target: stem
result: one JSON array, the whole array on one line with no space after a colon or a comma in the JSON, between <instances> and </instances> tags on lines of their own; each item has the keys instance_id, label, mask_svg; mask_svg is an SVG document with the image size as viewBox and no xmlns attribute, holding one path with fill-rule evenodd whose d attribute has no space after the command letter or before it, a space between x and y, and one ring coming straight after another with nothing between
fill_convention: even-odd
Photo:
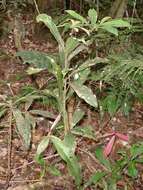
<instances>
[{"instance_id":1,"label":"stem","mask_svg":"<svg viewBox=\"0 0 143 190\"><path fill-rule=\"evenodd\" d=\"M40 13L37 2L35 1L37 0L33 0L34 2L37 13L40 14Z\"/></svg>"},{"instance_id":2,"label":"stem","mask_svg":"<svg viewBox=\"0 0 143 190\"><path fill-rule=\"evenodd\" d=\"M63 111L63 119L64 123L65 133L66 134L69 132L70 128L68 121L67 113L66 104L66 100L67 86L67 79L64 79L64 83L63 96L63 109L62 107Z\"/></svg>"}]
</instances>

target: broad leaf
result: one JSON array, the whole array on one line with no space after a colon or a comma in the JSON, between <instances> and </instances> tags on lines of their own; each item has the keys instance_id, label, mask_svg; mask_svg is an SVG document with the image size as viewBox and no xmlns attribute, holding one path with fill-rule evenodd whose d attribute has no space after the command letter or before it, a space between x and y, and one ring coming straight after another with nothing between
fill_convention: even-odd
<instances>
[{"instance_id":1,"label":"broad leaf","mask_svg":"<svg viewBox=\"0 0 143 190\"><path fill-rule=\"evenodd\" d=\"M105 157L103 153L103 150L99 147L98 147L95 152L95 154L97 158L107 169L111 170L111 166L109 160L106 158Z\"/></svg>"},{"instance_id":2,"label":"broad leaf","mask_svg":"<svg viewBox=\"0 0 143 190\"><path fill-rule=\"evenodd\" d=\"M109 26L118 28L119 27L129 27L130 28L131 27L130 23L121 19L113 19L115 20L108 21L103 23L102 26L107 26L108 25Z\"/></svg>"},{"instance_id":3,"label":"broad leaf","mask_svg":"<svg viewBox=\"0 0 143 190\"><path fill-rule=\"evenodd\" d=\"M75 111L73 115L72 122L72 128L77 125L78 122L82 119L85 114L83 110L79 109L75 110Z\"/></svg>"},{"instance_id":4,"label":"broad leaf","mask_svg":"<svg viewBox=\"0 0 143 190\"><path fill-rule=\"evenodd\" d=\"M48 69L49 72L52 72L53 70L53 64L56 64L54 59L53 59L51 55L51 57L44 53L39 52L35 51L20 51L22 52L18 52L16 55L21 57L24 62L24 64L27 63L31 64L40 69Z\"/></svg>"},{"instance_id":5,"label":"broad leaf","mask_svg":"<svg viewBox=\"0 0 143 190\"><path fill-rule=\"evenodd\" d=\"M91 90L91 89L84 85L80 85L75 83L72 83L70 84L73 89L79 97L85 101L85 102L94 107L97 108L98 105L96 96L95 96Z\"/></svg>"},{"instance_id":6,"label":"broad leaf","mask_svg":"<svg viewBox=\"0 0 143 190\"><path fill-rule=\"evenodd\" d=\"M86 45L82 44L78 46L70 53L68 57L68 61L69 61L77 55L84 50L88 50L88 47Z\"/></svg>"},{"instance_id":7,"label":"broad leaf","mask_svg":"<svg viewBox=\"0 0 143 190\"><path fill-rule=\"evenodd\" d=\"M135 165L135 161L131 161L129 165L128 166L128 175L134 178L136 178L138 175L138 170L137 170Z\"/></svg>"},{"instance_id":8,"label":"broad leaf","mask_svg":"<svg viewBox=\"0 0 143 190\"><path fill-rule=\"evenodd\" d=\"M59 171L61 170L56 169L58 168L53 165L49 165L48 170L49 173L55 176L62 176L61 172Z\"/></svg>"},{"instance_id":9,"label":"broad leaf","mask_svg":"<svg viewBox=\"0 0 143 190\"><path fill-rule=\"evenodd\" d=\"M40 68L29 67L26 71L28 75L31 75L39 73L44 70Z\"/></svg>"},{"instance_id":10,"label":"broad leaf","mask_svg":"<svg viewBox=\"0 0 143 190\"><path fill-rule=\"evenodd\" d=\"M66 42L65 47L65 49L67 56L79 45L79 41L75 38L71 37L69 37Z\"/></svg>"},{"instance_id":11,"label":"broad leaf","mask_svg":"<svg viewBox=\"0 0 143 190\"><path fill-rule=\"evenodd\" d=\"M88 14L91 24L92 29L94 29L96 27L97 19L97 13L95 9L89 9Z\"/></svg>"},{"instance_id":12,"label":"broad leaf","mask_svg":"<svg viewBox=\"0 0 143 190\"><path fill-rule=\"evenodd\" d=\"M66 10L67 13L75 19L79 20L83 23L86 23L87 22L86 19L79 14L72 10Z\"/></svg>"},{"instance_id":13,"label":"broad leaf","mask_svg":"<svg viewBox=\"0 0 143 190\"><path fill-rule=\"evenodd\" d=\"M74 82L77 84L85 84L83 83L87 80L89 73L90 75L90 68L86 68L86 69L80 71L76 73L75 72L74 78Z\"/></svg>"},{"instance_id":14,"label":"broad leaf","mask_svg":"<svg viewBox=\"0 0 143 190\"><path fill-rule=\"evenodd\" d=\"M95 184L103 178L106 174L107 173L103 172L98 171L93 174L85 185L85 189L86 188L92 184Z\"/></svg>"},{"instance_id":15,"label":"broad leaf","mask_svg":"<svg viewBox=\"0 0 143 190\"><path fill-rule=\"evenodd\" d=\"M35 129L36 125L36 121L34 117L33 116L28 113L30 112L26 112L25 115L25 119L28 124L29 122L29 125L33 128L31 129Z\"/></svg>"},{"instance_id":16,"label":"broad leaf","mask_svg":"<svg viewBox=\"0 0 143 190\"><path fill-rule=\"evenodd\" d=\"M80 167L79 165L76 157L73 153L69 147L67 147L65 143L58 138L54 136L51 136L51 139L58 153L65 162L66 162L69 169L70 173L74 178L77 186L79 186L81 182L81 172Z\"/></svg>"},{"instance_id":17,"label":"broad leaf","mask_svg":"<svg viewBox=\"0 0 143 190\"><path fill-rule=\"evenodd\" d=\"M87 126L81 127L78 126L74 128L70 131L73 133L73 134L81 136L86 138L93 139L95 140L95 136L93 130L91 126Z\"/></svg>"},{"instance_id":18,"label":"broad leaf","mask_svg":"<svg viewBox=\"0 0 143 190\"><path fill-rule=\"evenodd\" d=\"M113 19L111 17L107 16L108 17L104 17L100 22L100 24L102 24L110 19Z\"/></svg>"},{"instance_id":19,"label":"broad leaf","mask_svg":"<svg viewBox=\"0 0 143 190\"><path fill-rule=\"evenodd\" d=\"M117 136L113 135L107 144L104 149L104 154L106 157L109 156L112 150L113 146L115 142L116 137Z\"/></svg>"},{"instance_id":20,"label":"broad leaf","mask_svg":"<svg viewBox=\"0 0 143 190\"><path fill-rule=\"evenodd\" d=\"M30 110L31 115L32 114L41 116L47 118L55 119L55 115L52 113L48 111L44 110Z\"/></svg>"},{"instance_id":21,"label":"broad leaf","mask_svg":"<svg viewBox=\"0 0 143 190\"><path fill-rule=\"evenodd\" d=\"M93 66L99 63L108 63L108 59L99 57L94 58L96 59L90 59L86 61L78 67L78 71L80 71Z\"/></svg>"},{"instance_id":22,"label":"broad leaf","mask_svg":"<svg viewBox=\"0 0 143 190\"><path fill-rule=\"evenodd\" d=\"M49 144L49 137L47 136L45 136L41 141L38 146L37 149L36 155L38 156L45 151L45 150L48 146Z\"/></svg>"},{"instance_id":23,"label":"broad leaf","mask_svg":"<svg viewBox=\"0 0 143 190\"><path fill-rule=\"evenodd\" d=\"M62 39L57 27L53 21L51 17L45 14L42 14L38 15L36 19L38 23L39 22L43 22L50 30L50 31L55 38L58 43L63 51L64 49L64 43L63 39Z\"/></svg>"},{"instance_id":24,"label":"broad leaf","mask_svg":"<svg viewBox=\"0 0 143 190\"><path fill-rule=\"evenodd\" d=\"M75 153L76 145L77 145L76 142L74 135L71 133L67 133L69 134L66 134L63 141L65 145L69 148L73 155Z\"/></svg>"},{"instance_id":25,"label":"broad leaf","mask_svg":"<svg viewBox=\"0 0 143 190\"><path fill-rule=\"evenodd\" d=\"M101 28L117 36L118 36L118 32L117 28L113 27L109 25L104 25L106 26L99 27Z\"/></svg>"},{"instance_id":26,"label":"broad leaf","mask_svg":"<svg viewBox=\"0 0 143 190\"><path fill-rule=\"evenodd\" d=\"M20 110L16 109L13 109L13 113L16 123L17 128L20 135L21 136L25 146L27 149L29 148L31 139L31 126L29 122L24 118Z\"/></svg>"},{"instance_id":27,"label":"broad leaf","mask_svg":"<svg viewBox=\"0 0 143 190\"><path fill-rule=\"evenodd\" d=\"M130 151L132 159L134 159L139 156L142 155L143 155L143 144L135 144L131 147Z\"/></svg>"}]
</instances>

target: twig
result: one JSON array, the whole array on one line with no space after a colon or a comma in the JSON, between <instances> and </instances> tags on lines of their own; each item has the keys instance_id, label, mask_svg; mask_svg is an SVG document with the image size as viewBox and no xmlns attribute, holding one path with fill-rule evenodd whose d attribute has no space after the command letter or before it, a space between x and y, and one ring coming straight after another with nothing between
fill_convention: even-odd
<instances>
[{"instance_id":1,"label":"twig","mask_svg":"<svg viewBox=\"0 0 143 190\"><path fill-rule=\"evenodd\" d=\"M34 2L37 13L40 14L40 13L36 0L33 0Z\"/></svg>"},{"instance_id":2,"label":"twig","mask_svg":"<svg viewBox=\"0 0 143 190\"><path fill-rule=\"evenodd\" d=\"M9 83L7 83L7 85L10 91L12 96L14 96L14 93L11 87L11 84Z\"/></svg>"},{"instance_id":3,"label":"twig","mask_svg":"<svg viewBox=\"0 0 143 190\"><path fill-rule=\"evenodd\" d=\"M17 170L30 165L34 163L36 163L36 161L34 160L28 163L23 166L23 165L18 167L12 170ZM53 155L42 158L45 160L48 160L56 157L60 155L57 154L55 154Z\"/></svg>"},{"instance_id":4,"label":"twig","mask_svg":"<svg viewBox=\"0 0 143 190\"><path fill-rule=\"evenodd\" d=\"M54 129L61 119L61 114L59 114L53 123L50 129L50 133L49 131L50 135L53 129Z\"/></svg>"},{"instance_id":5,"label":"twig","mask_svg":"<svg viewBox=\"0 0 143 190\"><path fill-rule=\"evenodd\" d=\"M11 176L11 157L12 143L12 110L10 110L10 114L9 119L10 117L9 122L9 132L8 147L8 164L7 175L6 186L5 190L6 189L8 188Z\"/></svg>"},{"instance_id":6,"label":"twig","mask_svg":"<svg viewBox=\"0 0 143 190\"><path fill-rule=\"evenodd\" d=\"M92 158L92 160L102 167L105 171L109 171L108 170L105 166L100 163L98 159L97 159L89 152L85 150L79 148L80 151L87 154L88 156Z\"/></svg>"}]
</instances>

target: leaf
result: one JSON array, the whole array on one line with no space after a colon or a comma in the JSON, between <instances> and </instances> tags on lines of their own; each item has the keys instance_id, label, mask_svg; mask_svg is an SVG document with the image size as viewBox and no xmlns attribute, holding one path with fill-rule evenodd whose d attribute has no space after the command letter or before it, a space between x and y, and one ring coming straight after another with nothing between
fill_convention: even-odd
<instances>
[{"instance_id":1,"label":"leaf","mask_svg":"<svg viewBox=\"0 0 143 190\"><path fill-rule=\"evenodd\" d=\"M70 131L74 134L77 135L79 135L86 138L93 139L95 140L95 136L93 130L91 126L88 126L80 127L79 126L74 128Z\"/></svg>"},{"instance_id":2,"label":"leaf","mask_svg":"<svg viewBox=\"0 0 143 190\"><path fill-rule=\"evenodd\" d=\"M128 166L128 175L131 177L136 178L138 175L138 171L135 166L135 161L131 161L129 165Z\"/></svg>"},{"instance_id":3,"label":"leaf","mask_svg":"<svg viewBox=\"0 0 143 190\"><path fill-rule=\"evenodd\" d=\"M44 70L40 68L29 67L26 71L28 75L33 75L41 72L42 71Z\"/></svg>"},{"instance_id":4,"label":"leaf","mask_svg":"<svg viewBox=\"0 0 143 190\"><path fill-rule=\"evenodd\" d=\"M61 170L59 170L53 165L49 165L48 170L49 173L55 176L61 176L62 175L60 171Z\"/></svg>"},{"instance_id":5,"label":"leaf","mask_svg":"<svg viewBox=\"0 0 143 190\"><path fill-rule=\"evenodd\" d=\"M95 154L97 158L105 167L111 171L111 166L109 160L106 158L105 157L103 153L103 150L99 147L98 147L95 152Z\"/></svg>"},{"instance_id":6,"label":"leaf","mask_svg":"<svg viewBox=\"0 0 143 190\"><path fill-rule=\"evenodd\" d=\"M131 27L130 23L121 19L114 19L110 21L108 21L103 23L102 26L108 26L106 25L117 28L120 27L126 27L130 28Z\"/></svg>"},{"instance_id":7,"label":"leaf","mask_svg":"<svg viewBox=\"0 0 143 190\"><path fill-rule=\"evenodd\" d=\"M129 137L126 135L116 132L116 134L115 132L116 136L122 140L129 142L127 141L129 141Z\"/></svg>"},{"instance_id":8,"label":"leaf","mask_svg":"<svg viewBox=\"0 0 143 190\"><path fill-rule=\"evenodd\" d=\"M45 151L45 150L48 146L49 144L49 137L47 136L45 136L41 141L38 146L37 149L36 155L38 156Z\"/></svg>"},{"instance_id":9,"label":"leaf","mask_svg":"<svg viewBox=\"0 0 143 190\"><path fill-rule=\"evenodd\" d=\"M104 150L104 154L106 157L109 156L112 150L115 140L116 136L114 135L113 135L106 146L105 146Z\"/></svg>"},{"instance_id":10,"label":"leaf","mask_svg":"<svg viewBox=\"0 0 143 190\"><path fill-rule=\"evenodd\" d=\"M116 112L119 106L119 104L115 95L109 95L104 99L103 104L103 106L107 107L107 109L110 115L113 116Z\"/></svg>"},{"instance_id":11,"label":"leaf","mask_svg":"<svg viewBox=\"0 0 143 190\"><path fill-rule=\"evenodd\" d=\"M142 155L143 155L143 144L135 144L131 147L130 151L132 159L134 159L139 156Z\"/></svg>"},{"instance_id":12,"label":"leaf","mask_svg":"<svg viewBox=\"0 0 143 190\"><path fill-rule=\"evenodd\" d=\"M99 27L101 28L117 36L118 36L118 31L115 27L109 26L108 25L106 26Z\"/></svg>"},{"instance_id":13,"label":"leaf","mask_svg":"<svg viewBox=\"0 0 143 190\"><path fill-rule=\"evenodd\" d=\"M67 147L65 143L58 138L54 136L51 136L51 139L58 153L62 159L66 162L69 169L70 173L74 178L77 186L79 186L81 183L81 172L80 167L79 165L76 157L73 153L69 147Z\"/></svg>"},{"instance_id":14,"label":"leaf","mask_svg":"<svg viewBox=\"0 0 143 190\"><path fill-rule=\"evenodd\" d=\"M0 111L0 118L2 118L5 114L7 110L8 109L4 109Z\"/></svg>"},{"instance_id":15,"label":"leaf","mask_svg":"<svg viewBox=\"0 0 143 190\"><path fill-rule=\"evenodd\" d=\"M64 51L64 43L63 39L62 39L57 27L53 21L51 17L45 14L39 14L36 19L38 23L39 22L43 22L50 30L50 31L55 38L58 43L63 51Z\"/></svg>"},{"instance_id":16,"label":"leaf","mask_svg":"<svg viewBox=\"0 0 143 190\"><path fill-rule=\"evenodd\" d=\"M75 72L74 78L74 82L77 84L85 84L83 83L87 80L89 73L90 75L90 68L86 68L86 69L80 71L76 73Z\"/></svg>"},{"instance_id":17,"label":"leaf","mask_svg":"<svg viewBox=\"0 0 143 190\"><path fill-rule=\"evenodd\" d=\"M84 187L85 188L86 188L92 184L95 184L103 178L106 174L107 173L103 172L98 171L93 174L92 175L88 181L86 183Z\"/></svg>"},{"instance_id":18,"label":"leaf","mask_svg":"<svg viewBox=\"0 0 143 190\"><path fill-rule=\"evenodd\" d=\"M97 22L97 13L95 9L89 9L88 14L89 18L91 22L91 26L93 30L96 26Z\"/></svg>"},{"instance_id":19,"label":"leaf","mask_svg":"<svg viewBox=\"0 0 143 190\"><path fill-rule=\"evenodd\" d=\"M28 113L30 112L26 112L25 115L25 117L26 123L27 121L32 128L33 129L35 129L36 125L36 121L34 117L33 116Z\"/></svg>"},{"instance_id":20,"label":"leaf","mask_svg":"<svg viewBox=\"0 0 143 190\"><path fill-rule=\"evenodd\" d=\"M96 108L98 107L97 99L96 97L91 90L91 89L84 85L80 85L75 83L72 83L70 84L73 89L79 97L85 101L87 103L92 106Z\"/></svg>"},{"instance_id":21,"label":"leaf","mask_svg":"<svg viewBox=\"0 0 143 190\"><path fill-rule=\"evenodd\" d=\"M82 44L78 46L69 54L68 58L68 62L69 61L72 59L81 52L85 50L88 50L88 47L86 45Z\"/></svg>"},{"instance_id":22,"label":"leaf","mask_svg":"<svg viewBox=\"0 0 143 190\"><path fill-rule=\"evenodd\" d=\"M75 110L75 111L73 115L72 122L72 128L77 125L78 122L82 119L85 114L83 110L79 109Z\"/></svg>"},{"instance_id":23,"label":"leaf","mask_svg":"<svg viewBox=\"0 0 143 190\"><path fill-rule=\"evenodd\" d=\"M93 59L90 59L86 61L78 67L78 71L80 71L93 66L100 63L107 63L108 61L108 59L99 57L97 57Z\"/></svg>"},{"instance_id":24,"label":"leaf","mask_svg":"<svg viewBox=\"0 0 143 190\"><path fill-rule=\"evenodd\" d=\"M16 123L17 128L20 135L21 136L23 141L26 148L27 149L29 148L31 140L31 126L29 122L27 122L27 121L23 116L20 110L16 109L13 109L13 113Z\"/></svg>"},{"instance_id":25,"label":"leaf","mask_svg":"<svg viewBox=\"0 0 143 190\"><path fill-rule=\"evenodd\" d=\"M27 63L31 64L40 69L48 69L49 72L52 72L53 70L53 64L56 64L54 58L52 56L48 56L47 54L36 51L20 51L22 52L17 52L16 55L20 57L21 57L24 62L24 64Z\"/></svg>"},{"instance_id":26,"label":"leaf","mask_svg":"<svg viewBox=\"0 0 143 190\"><path fill-rule=\"evenodd\" d=\"M66 10L67 13L75 19L79 20L83 23L87 23L86 19L79 14L72 10Z\"/></svg>"},{"instance_id":27,"label":"leaf","mask_svg":"<svg viewBox=\"0 0 143 190\"><path fill-rule=\"evenodd\" d=\"M55 115L52 113L46 110L30 110L30 113L35 115L39 115L44 117L47 118L55 119Z\"/></svg>"},{"instance_id":28,"label":"leaf","mask_svg":"<svg viewBox=\"0 0 143 190\"><path fill-rule=\"evenodd\" d=\"M79 45L79 41L75 38L71 37L69 37L66 42L65 49L67 55L68 55Z\"/></svg>"},{"instance_id":29,"label":"leaf","mask_svg":"<svg viewBox=\"0 0 143 190\"><path fill-rule=\"evenodd\" d=\"M113 19L111 17L107 16L108 17L104 17L100 22L100 24L102 24L110 19Z\"/></svg>"},{"instance_id":30,"label":"leaf","mask_svg":"<svg viewBox=\"0 0 143 190\"><path fill-rule=\"evenodd\" d=\"M69 148L73 155L75 153L76 145L77 145L75 139L75 138L72 133L67 133L69 134L66 134L63 141L65 145Z\"/></svg>"}]
</instances>

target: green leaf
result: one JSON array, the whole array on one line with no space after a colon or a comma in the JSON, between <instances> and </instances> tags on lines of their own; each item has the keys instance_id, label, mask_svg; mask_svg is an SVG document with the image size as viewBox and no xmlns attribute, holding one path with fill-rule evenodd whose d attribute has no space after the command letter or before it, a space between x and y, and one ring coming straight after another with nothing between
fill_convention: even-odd
<instances>
[{"instance_id":1,"label":"green leaf","mask_svg":"<svg viewBox=\"0 0 143 190\"><path fill-rule=\"evenodd\" d=\"M75 83L72 83L70 84L73 89L79 97L85 101L85 102L94 107L97 108L98 105L96 96L95 96L91 90L91 89L84 85L80 85Z\"/></svg>"},{"instance_id":2,"label":"green leaf","mask_svg":"<svg viewBox=\"0 0 143 190\"><path fill-rule=\"evenodd\" d=\"M30 112L26 112L25 115L25 117L26 123L27 121L32 128L33 129L35 129L36 125L36 121L34 117L33 116L28 113Z\"/></svg>"},{"instance_id":3,"label":"green leaf","mask_svg":"<svg viewBox=\"0 0 143 190\"><path fill-rule=\"evenodd\" d=\"M63 39L62 39L57 27L53 21L51 17L45 14L39 14L36 19L38 23L39 22L43 22L50 30L50 31L55 38L58 43L63 51L64 51L64 43Z\"/></svg>"},{"instance_id":4,"label":"green leaf","mask_svg":"<svg viewBox=\"0 0 143 190\"><path fill-rule=\"evenodd\" d=\"M77 186L79 186L81 183L81 172L80 167L79 165L76 157L73 153L69 147L67 147L65 143L58 138L54 136L51 136L51 139L58 153L62 159L66 162L69 169L70 173L74 178Z\"/></svg>"},{"instance_id":5,"label":"green leaf","mask_svg":"<svg viewBox=\"0 0 143 190\"><path fill-rule=\"evenodd\" d=\"M69 148L73 155L75 153L76 145L77 145L76 142L75 138L72 133L67 133L69 134L66 134L63 141L65 145Z\"/></svg>"},{"instance_id":6,"label":"green leaf","mask_svg":"<svg viewBox=\"0 0 143 190\"><path fill-rule=\"evenodd\" d=\"M73 134L81 136L86 138L93 139L95 140L95 136L93 130L91 126L86 126L80 127L78 126L74 128L70 131L73 133Z\"/></svg>"},{"instance_id":7,"label":"green leaf","mask_svg":"<svg viewBox=\"0 0 143 190\"><path fill-rule=\"evenodd\" d=\"M135 165L135 161L131 161L129 165L128 166L128 175L131 177L136 178L138 176L138 172Z\"/></svg>"},{"instance_id":8,"label":"green leaf","mask_svg":"<svg viewBox=\"0 0 143 190\"><path fill-rule=\"evenodd\" d=\"M2 118L5 114L7 110L8 109L4 109L0 111L0 118Z\"/></svg>"},{"instance_id":9,"label":"green leaf","mask_svg":"<svg viewBox=\"0 0 143 190\"><path fill-rule=\"evenodd\" d=\"M71 37L69 37L66 42L65 47L66 54L68 55L79 45L79 41L75 38Z\"/></svg>"},{"instance_id":10,"label":"green leaf","mask_svg":"<svg viewBox=\"0 0 143 190\"><path fill-rule=\"evenodd\" d=\"M112 19L114 20L108 21L103 23L102 26L108 26L106 25L117 28L120 27L120 28L123 27L129 27L130 28L131 27L130 23L121 19Z\"/></svg>"},{"instance_id":11,"label":"green leaf","mask_svg":"<svg viewBox=\"0 0 143 190\"><path fill-rule=\"evenodd\" d=\"M82 119L85 114L83 110L79 109L76 109L73 115L72 122L72 128L77 125L78 122Z\"/></svg>"},{"instance_id":12,"label":"green leaf","mask_svg":"<svg viewBox=\"0 0 143 190\"><path fill-rule=\"evenodd\" d=\"M74 82L77 84L84 84L87 79L89 74L90 74L90 68L86 68L86 69L80 71L76 73L75 72L74 78Z\"/></svg>"},{"instance_id":13,"label":"green leaf","mask_svg":"<svg viewBox=\"0 0 143 190\"><path fill-rule=\"evenodd\" d=\"M103 154L103 152L102 148L98 147L95 152L95 154L97 158L105 167L111 171L111 166L109 160L106 158L105 157Z\"/></svg>"},{"instance_id":14,"label":"green leaf","mask_svg":"<svg viewBox=\"0 0 143 190\"><path fill-rule=\"evenodd\" d=\"M89 9L88 14L91 24L91 27L94 28L96 27L97 19L97 13L95 9Z\"/></svg>"},{"instance_id":15,"label":"green leaf","mask_svg":"<svg viewBox=\"0 0 143 190\"><path fill-rule=\"evenodd\" d=\"M118 30L116 28L109 25L110 26L107 25L105 26L99 27L101 28L117 36L118 36Z\"/></svg>"},{"instance_id":16,"label":"green leaf","mask_svg":"<svg viewBox=\"0 0 143 190\"><path fill-rule=\"evenodd\" d=\"M104 99L103 104L103 108L104 106L108 108L107 109L110 115L113 116L116 112L119 106L117 99L115 95L109 95Z\"/></svg>"},{"instance_id":17,"label":"green leaf","mask_svg":"<svg viewBox=\"0 0 143 190\"><path fill-rule=\"evenodd\" d=\"M88 50L88 47L86 45L82 44L78 46L69 54L68 58L68 62L69 61L72 59L81 52L85 50Z\"/></svg>"},{"instance_id":18,"label":"green leaf","mask_svg":"<svg viewBox=\"0 0 143 190\"><path fill-rule=\"evenodd\" d=\"M83 23L87 23L86 19L79 14L72 10L66 10L67 13L75 19L79 20Z\"/></svg>"},{"instance_id":19,"label":"green leaf","mask_svg":"<svg viewBox=\"0 0 143 190\"><path fill-rule=\"evenodd\" d=\"M93 59L90 59L86 61L78 67L78 71L80 71L93 66L100 63L108 63L108 59L99 57L97 57Z\"/></svg>"},{"instance_id":20,"label":"green leaf","mask_svg":"<svg viewBox=\"0 0 143 190\"><path fill-rule=\"evenodd\" d=\"M52 72L53 70L53 64L56 64L54 58L52 56L48 56L47 54L35 51L20 51L22 52L17 52L17 54L16 55L20 57L21 57L24 62L24 64L27 63L31 64L36 67L40 69L48 69L49 72Z\"/></svg>"},{"instance_id":21,"label":"green leaf","mask_svg":"<svg viewBox=\"0 0 143 190\"><path fill-rule=\"evenodd\" d=\"M131 147L130 152L132 159L134 159L139 156L142 155L143 155L143 144L135 144Z\"/></svg>"},{"instance_id":22,"label":"green leaf","mask_svg":"<svg viewBox=\"0 0 143 190\"><path fill-rule=\"evenodd\" d=\"M16 109L13 109L13 115L15 119L17 128L19 133L22 138L23 141L26 148L27 149L29 148L31 140L31 126L29 122L24 118L20 110Z\"/></svg>"},{"instance_id":23,"label":"green leaf","mask_svg":"<svg viewBox=\"0 0 143 190\"><path fill-rule=\"evenodd\" d=\"M30 110L30 113L36 115L42 116L46 118L48 118L55 119L55 115L52 113L46 110L47 111L43 110Z\"/></svg>"},{"instance_id":24,"label":"green leaf","mask_svg":"<svg viewBox=\"0 0 143 190\"><path fill-rule=\"evenodd\" d=\"M94 173L90 178L85 185L85 189L86 188L92 184L95 184L103 178L106 174L107 173L103 172L98 171Z\"/></svg>"},{"instance_id":25,"label":"green leaf","mask_svg":"<svg viewBox=\"0 0 143 190\"><path fill-rule=\"evenodd\" d=\"M48 170L49 173L55 176L61 176L62 175L60 171L61 170L59 170L53 165L49 165Z\"/></svg>"},{"instance_id":26,"label":"green leaf","mask_svg":"<svg viewBox=\"0 0 143 190\"><path fill-rule=\"evenodd\" d=\"M36 156L37 155L38 156L43 152L44 152L47 147L48 147L49 143L49 137L47 136L45 136L39 144L37 148Z\"/></svg>"}]
</instances>

